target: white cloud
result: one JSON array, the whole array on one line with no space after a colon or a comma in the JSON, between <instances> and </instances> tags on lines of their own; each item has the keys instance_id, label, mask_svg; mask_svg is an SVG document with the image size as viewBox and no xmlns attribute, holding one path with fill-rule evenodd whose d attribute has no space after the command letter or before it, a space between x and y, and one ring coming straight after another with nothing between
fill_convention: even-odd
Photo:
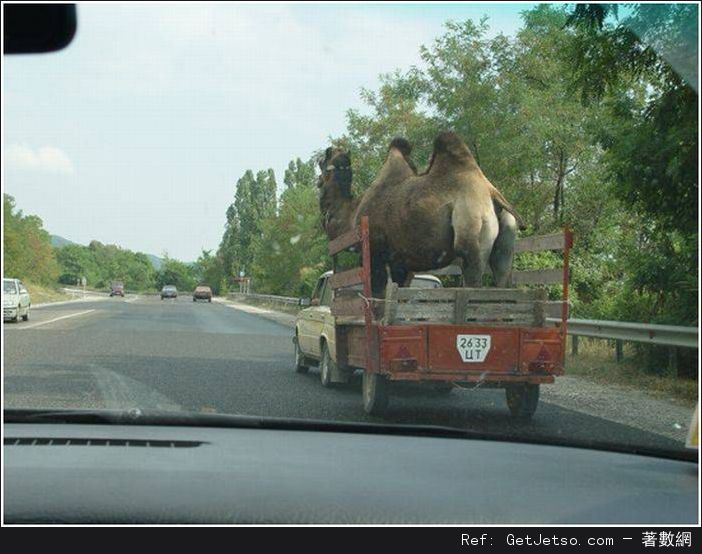
<instances>
[{"instance_id":1,"label":"white cloud","mask_svg":"<svg viewBox=\"0 0 702 554\"><path fill-rule=\"evenodd\" d=\"M44 146L33 149L25 145L16 144L12 144L5 150L5 159L8 166L18 169L25 170L64 174L74 174L75 170L73 164L65 152L59 148L52 146Z\"/></svg>"}]
</instances>

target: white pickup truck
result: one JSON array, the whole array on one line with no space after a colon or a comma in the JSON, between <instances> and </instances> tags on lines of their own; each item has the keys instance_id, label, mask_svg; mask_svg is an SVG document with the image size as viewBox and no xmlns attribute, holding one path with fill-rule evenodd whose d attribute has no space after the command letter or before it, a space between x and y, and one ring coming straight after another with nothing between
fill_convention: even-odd
<instances>
[{"instance_id":1,"label":"white pickup truck","mask_svg":"<svg viewBox=\"0 0 702 554\"><path fill-rule=\"evenodd\" d=\"M30 295L26 288L20 280L11 278L3 278L3 317L4 321L17 322L21 316L23 321L29 320L29 314L31 303Z\"/></svg>"}]
</instances>

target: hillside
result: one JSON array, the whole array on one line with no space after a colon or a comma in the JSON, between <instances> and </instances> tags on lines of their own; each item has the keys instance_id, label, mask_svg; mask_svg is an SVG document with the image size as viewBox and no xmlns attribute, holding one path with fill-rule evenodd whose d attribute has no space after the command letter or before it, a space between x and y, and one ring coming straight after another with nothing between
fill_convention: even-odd
<instances>
[{"instance_id":1,"label":"hillside","mask_svg":"<svg viewBox=\"0 0 702 554\"><path fill-rule=\"evenodd\" d=\"M56 235L50 235L51 246L55 248L62 248L66 246L70 245L79 244L60 236ZM145 254L153 266L156 271L160 270L163 264L163 259L155 255L146 253Z\"/></svg>"}]
</instances>

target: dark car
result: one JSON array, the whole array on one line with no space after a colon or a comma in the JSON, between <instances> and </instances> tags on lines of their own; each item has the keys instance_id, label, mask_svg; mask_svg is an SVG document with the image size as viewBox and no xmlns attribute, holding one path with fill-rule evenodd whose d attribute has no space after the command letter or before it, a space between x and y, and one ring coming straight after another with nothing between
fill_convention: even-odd
<instances>
[{"instance_id":1,"label":"dark car","mask_svg":"<svg viewBox=\"0 0 702 554\"><path fill-rule=\"evenodd\" d=\"M193 301L202 300L206 300L211 303L212 299L212 291L210 287L205 285L197 286L193 293Z\"/></svg>"},{"instance_id":2,"label":"dark car","mask_svg":"<svg viewBox=\"0 0 702 554\"><path fill-rule=\"evenodd\" d=\"M160 295L162 300L165 298L177 298L177 290L175 286L169 285L167 285L163 287Z\"/></svg>"},{"instance_id":3,"label":"dark car","mask_svg":"<svg viewBox=\"0 0 702 554\"><path fill-rule=\"evenodd\" d=\"M119 296L123 297L125 296L123 283L119 282L114 282L116 283L112 283L111 287L110 296Z\"/></svg>"}]
</instances>

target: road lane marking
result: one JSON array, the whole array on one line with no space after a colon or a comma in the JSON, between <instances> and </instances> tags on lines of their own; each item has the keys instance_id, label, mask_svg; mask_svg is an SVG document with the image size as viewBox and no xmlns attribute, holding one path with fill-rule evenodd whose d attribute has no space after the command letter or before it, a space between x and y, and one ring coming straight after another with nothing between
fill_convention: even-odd
<instances>
[{"instance_id":1,"label":"road lane marking","mask_svg":"<svg viewBox=\"0 0 702 554\"><path fill-rule=\"evenodd\" d=\"M19 327L13 327L14 329L19 330L25 330L34 328L48 324L58 321L82 315L96 311L95 309L91 309L80 312L69 314L48 320L28 325L24 325Z\"/></svg>"}]
</instances>

